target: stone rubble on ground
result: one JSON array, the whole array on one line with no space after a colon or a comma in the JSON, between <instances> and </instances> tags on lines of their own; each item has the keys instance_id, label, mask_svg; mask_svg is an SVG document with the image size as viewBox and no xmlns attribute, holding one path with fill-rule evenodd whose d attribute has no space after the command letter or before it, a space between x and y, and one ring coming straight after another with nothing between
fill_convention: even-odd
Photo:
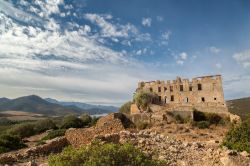
<instances>
[{"instance_id":1,"label":"stone rubble on ground","mask_svg":"<svg viewBox=\"0 0 250 166\"><path fill-rule=\"evenodd\" d=\"M134 133L127 131L122 131L118 133L108 134L102 136L96 137L105 142L117 142L122 143L129 142L141 149L142 151L156 159L165 160L168 162L169 166L215 166L250 166L250 158L248 153L246 152L239 153L235 151L229 150L226 148L223 149L219 147L219 144L213 143L213 144L205 142L186 142L173 139L157 133L146 130L138 132L139 133ZM229 162L232 165L228 165Z\"/></svg>"}]
</instances>

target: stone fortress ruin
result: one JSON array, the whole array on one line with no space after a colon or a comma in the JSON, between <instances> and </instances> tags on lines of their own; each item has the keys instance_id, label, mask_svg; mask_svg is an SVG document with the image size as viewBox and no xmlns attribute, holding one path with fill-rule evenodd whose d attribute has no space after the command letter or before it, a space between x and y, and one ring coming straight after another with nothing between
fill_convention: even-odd
<instances>
[{"instance_id":1,"label":"stone fortress ruin","mask_svg":"<svg viewBox=\"0 0 250 166\"><path fill-rule=\"evenodd\" d=\"M139 82L135 93L142 91L150 92L156 94L158 97L158 105L152 105L151 108L153 116L152 117L158 120L162 120L166 112L170 112L174 114L178 114L184 118L188 116L193 118L193 111L195 110L203 112L217 113L222 115L231 116L226 105L224 98L222 79L222 75L211 75L209 76L205 76L193 78L192 80L187 79L183 79L178 77L174 80L161 81ZM148 116L147 113L137 107L136 104L132 104L130 112L133 118L135 116L145 117Z\"/></svg>"},{"instance_id":2,"label":"stone fortress ruin","mask_svg":"<svg viewBox=\"0 0 250 166\"><path fill-rule=\"evenodd\" d=\"M178 76L176 80L168 81L159 81L143 82L139 82L138 85L137 92L141 90L146 91L152 92L158 95L160 103L164 104L177 105L193 105L193 106L197 105L225 106L224 96L222 84L222 80L221 75L214 75L212 76L205 76L193 78L191 81L188 79L183 79Z\"/></svg>"}]
</instances>

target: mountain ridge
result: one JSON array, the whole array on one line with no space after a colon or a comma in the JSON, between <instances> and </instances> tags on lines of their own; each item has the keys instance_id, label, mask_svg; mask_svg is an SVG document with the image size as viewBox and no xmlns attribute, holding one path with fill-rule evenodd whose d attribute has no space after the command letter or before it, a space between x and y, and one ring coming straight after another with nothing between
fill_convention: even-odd
<instances>
[{"instance_id":1,"label":"mountain ridge","mask_svg":"<svg viewBox=\"0 0 250 166\"><path fill-rule=\"evenodd\" d=\"M7 111L20 111L34 113L42 114L48 116L60 116L68 114L81 114L85 113L92 114L96 114L109 113L118 111L118 107L110 106L94 105L78 102L61 102L54 99L48 98L44 99L36 95L30 95L28 96L24 96L13 99L9 99L4 97L0 99L0 112Z\"/></svg>"}]
</instances>

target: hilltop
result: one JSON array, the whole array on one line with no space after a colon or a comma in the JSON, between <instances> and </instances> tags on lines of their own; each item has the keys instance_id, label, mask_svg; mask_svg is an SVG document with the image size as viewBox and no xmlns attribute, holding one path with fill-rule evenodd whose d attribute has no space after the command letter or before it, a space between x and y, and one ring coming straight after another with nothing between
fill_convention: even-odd
<instances>
[{"instance_id":1,"label":"hilltop","mask_svg":"<svg viewBox=\"0 0 250 166\"><path fill-rule=\"evenodd\" d=\"M247 98L243 98L231 100L227 101L227 105L230 112L234 114L239 115L243 120L249 118L250 118L250 97L245 97Z\"/></svg>"}]
</instances>

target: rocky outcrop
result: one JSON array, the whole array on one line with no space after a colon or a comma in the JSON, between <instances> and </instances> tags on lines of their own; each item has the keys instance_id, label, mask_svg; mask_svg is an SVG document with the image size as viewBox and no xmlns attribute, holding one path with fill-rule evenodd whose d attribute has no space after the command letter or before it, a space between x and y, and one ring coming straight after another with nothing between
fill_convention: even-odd
<instances>
[{"instance_id":1,"label":"rocky outcrop","mask_svg":"<svg viewBox=\"0 0 250 166\"><path fill-rule=\"evenodd\" d=\"M10 165L16 162L21 161L29 160L31 158L35 158L41 156L47 155L51 153L53 153L60 152L68 143L65 137L57 137L57 138L50 140L47 141L46 144L30 148L21 150L14 153L12 153L12 152L0 155L0 164L8 164Z\"/></svg>"},{"instance_id":2,"label":"rocky outcrop","mask_svg":"<svg viewBox=\"0 0 250 166\"><path fill-rule=\"evenodd\" d=\"M126 116L120 113L113 113L109 115L101 118L100 118L95 126L95 127L88 128L82 129L70 129L66 131L65 136L68 141L71 145L75 147L79 147L83 145L91 143L93 139L94 139L98 136L104 135L107 134L116 133L121 131L130 126L132 123Z\"/></svg>"}]
</instances>

